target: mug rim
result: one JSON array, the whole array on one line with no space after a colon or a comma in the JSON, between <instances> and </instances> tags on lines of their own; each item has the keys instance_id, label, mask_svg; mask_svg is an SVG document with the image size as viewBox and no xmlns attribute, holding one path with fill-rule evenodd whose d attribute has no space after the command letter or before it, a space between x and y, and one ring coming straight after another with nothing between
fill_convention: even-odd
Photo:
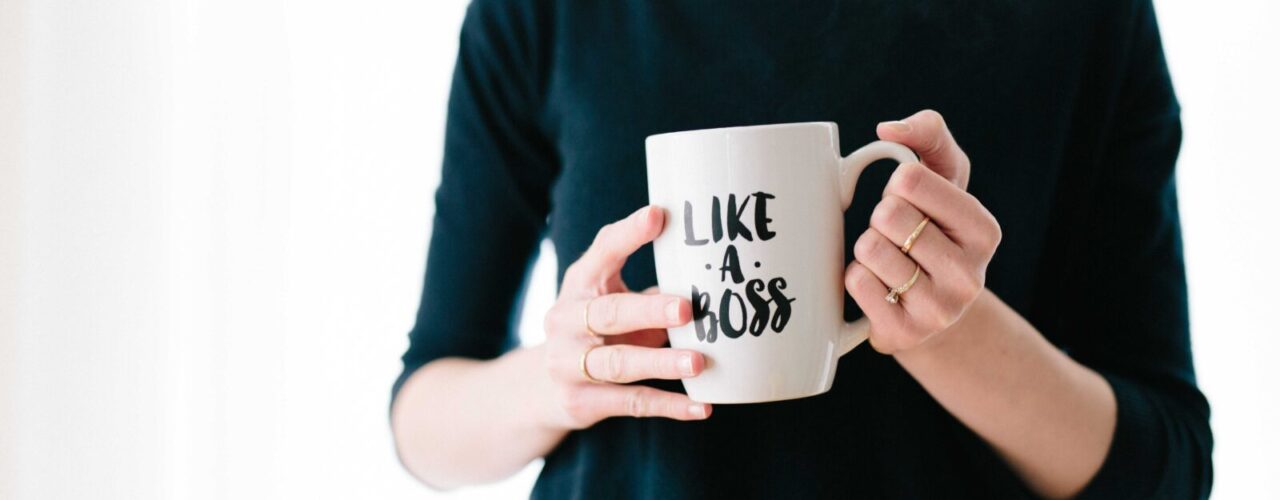
<instances>
[{"instance_id":1,"label":"mug rim","mask_svg":"<svg viewBox=\"0 0 1280 500\"><path fill-rule=\"evenodd\" d=\"M806 122L790 122L766 124L747 125L707 128L665 132L646 136L646 143L650 141L678 135L720 132L747 131L755 129L770 129L793 128L818 125L825 126L829 130L838 125L833 121L810 121Z\"/></svg>"}]
</instances>

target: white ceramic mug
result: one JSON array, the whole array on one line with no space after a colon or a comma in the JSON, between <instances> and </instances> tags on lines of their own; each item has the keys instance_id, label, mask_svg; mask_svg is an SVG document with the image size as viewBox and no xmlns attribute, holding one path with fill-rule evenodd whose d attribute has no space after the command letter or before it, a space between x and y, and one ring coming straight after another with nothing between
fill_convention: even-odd
<instances>
[{"instance_id":1,"label":"white ceramic mug","mask_svg":"<svg viewBox=\"0 0 1280 500\"><path fill-rule=\"evenodd\" d=\"M841 158L837 125L828 121L697 130L660 134L646 138L649 201L665 210L667 225L653 244L657 276L661 292L692 297L695 320L668 332L672 347L700 351L708 361L702 374L683 381L687 394L695 401L713 403L755 403L813 396L830 390L838 359L868 338L866 318L848 324L843 320L844 210L850 206L858 177L869 163L888 158L901 163L917 160L913 152L901 144L877 141Z\"/></svg>"}]
</instances>

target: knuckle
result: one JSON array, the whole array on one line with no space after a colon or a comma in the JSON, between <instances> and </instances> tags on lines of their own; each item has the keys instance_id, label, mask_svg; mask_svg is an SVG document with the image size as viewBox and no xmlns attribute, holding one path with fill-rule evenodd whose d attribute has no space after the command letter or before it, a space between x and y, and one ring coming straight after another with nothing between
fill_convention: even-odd
<instances>
[{"instance_id":1,"label":"knuckle","mask_svg":"<svg viewBox=\"0 0 1280 500\"><path fill-rule=\"evenodd\" d=\"M575 283L580 272L581 263L581 257L568 265L565 269L563 280L565 284Z\"/></svg>"},{"instance_id":2,"label":"knuckle","mask_svg":"<svg viewBox=\"0 0 1280 500\"><path fill-rule=\"evenodd\" d=\"M881 354L889 355L895 353L893 347L889 345L883 334L879 333L873 326L872 333L868 338L868 342L875 351Z\"/></svg>"},{"instance_id":3,"label":"knuckle","mask_svg":"<svg viewBox=\"0 0 1280 500\"><path fill-rule=\"evenodd\" d=\"M579 389L572 386L564 386L556 394L559 404L563 412L576 424L585 424L589 419L589 406L586 393Z\"/></svg>"},{"instance_id":4,"label":"knuckle","mask_svg":"<svg viewBox=\"0 0 1280 500\"><path fill-rule=\"evenodd\" d=\"M571 381L577 379L578 361L577 357L568 353L565 349L561 347L559 342L553 342L548 344L544 357L545 368L552 380L561 381Z\"/></svg>"},{"instance_id":5,"label":"knuckle","mask_svg":"<svg viewBox=\"0 0 1280 500\"><path fill-rule=\"evenodd\" d=\"M845 284L846 290L852 294L861 287L860 285L866 274L865 268L861 264L854 263L850 267L845 277Z\"/></svg>"},{"instance_id":6,"label":"knuckle","mask_svg":"<svg viewBox=\"0 0 1280 500\"><path fill-rule=\"evenodd\" d=\"M660 212L662 210L651 207L645 210L638 211L626 219L630 224L634 231L641 233L647 232L655 222L655 218L650 216L655 212Z\"/></svg>"},{"instance_id":7,"label":"knuckle","mask_svg":"<svg viewBox=\"0 0 1280 500\"><path fill-rule=\"evenodd\" d=\"M1001 226L994 216L988 213L985 218L988 225L986 233L988 238L984 241L987 245L985 249L989 252L993 252L998 247L1002 240L1003 235Z\"/></svg>"},{"instance_id":8,"label":"knuckle","mask_svg":"<svg viewBox=\"0 0 1280 500\"><path fill-rule=\"evenodd\" d=\"M885 197L876 207L871 216L871 223L872 227L884 229L889 229L893 227L894 222L903 209L902 204L904 201L896 196L890 195Z\"/></svg>"},{"instance_id":9,"label":"knuckle","mask_svg":"<svg viewBox=\"0 0 1280 500\"><path fill-rule=\"evenodd\" d=\"M924 180L927 167L917 162L902 165L892 176L889 183L889 191L895 193L908 197L917 191Z\"/></svg>"},{"instance_id":10,"label":"knuckle","mask_svg":"<svg viewBox=\"0 0 1280 500\"><path fill-rule=\"evenodd\" d=\"M682 420L686 420L687 410L679 409L675 403L674 398L669 397L665 394L661 394L655 396L651 405L652 416L660 416Z\"/></svg>"},{"instance_id":11,"label":"knuckle","mask_svg":"<svg viewBox=\"0 0 1280 500\"><path fill-rule=\"evenodd\" d=\"M619 381L623 380L626 374L627 366L627 362L625 354L622 350L616 347L608 347L607 363L607 375L610 381Z\"/></svg>"},{"instance_id":12,"label":"knuckle","mask_svg":"<svg viewBox=\"0 0 1280 500\"><path fill-rule=\"evenodd\" d=\"M945 128L946 126L943 116L937 111L933 109L924 109L919 114L922 119L929 125L941 128Z\"/></svg>"},{"instance_id":13,"label":"knuckle","mask_svg":"<svg viewBox=\"0 0 1280 500\"><path fill-rule=\"evenodd\" d=\"M957 159L959 166L962 170L971 170L972 166L971 161L968 155L961 149L958 147L956 148L957 154Z\"/></svg>"},{"instance_id":14,"label":"knuckle","mask_svg":"<svg viewBox=\"0 0 1280 500\"><path fill-rule=\"evenodd\" d=\"M948 127L942 114L932 109L925 109L918 114L923 123L923 127L929 134L928 142L930 147L935 149L939 147L944 143L942 139L948 132Z\"/></svg>"},{"instance_id":15,"label":"knuckle","mask_svg":"<svg viewBox=\"0 0 1280 500\"><path fill-rule=\"evenodd\" d=\"M593 315L591 319L595 320L593 327L604 330L608 330L613 328L618 324L619 298L615 295L604 295L595 301L599 304L599 313L598 318ZM592 311L593 314L598 311Z\"/></svg>"},{"instance_id":16,"label":"knuckle","mask_svg":"<svg viewBox=\"0 0 1280 500\"><path fill-rule=\"evenodd\" d=\"M612 238L612 234L616 231L616 223L609 223L602 226L597 232L594 238L591 247L597 247L602 246L604 241L605 242Z\"/></svg>"},{"instance_id":17,"label":"knuckle","mask_svg":"<svg viewBox=\"0 0 1280 500\"><path fill-rule=\"evenodd\" d=\"M649 398L647 394L641 390L631 390L625 399L626 411L629 416L636 417L642 417L648 415L650 404Z\"/></svg>"},{"instance_id":18,"label":"knuckle","mask_svg":"<svg viewBox=\"0 0 1280 500\"><path fill-rule=\"evenodd\" d=\"M978 237L978 241L977 245L982 254L987 255L993 253L999 245L1000 236L994 231L985 231Z\"/></svg>"},{"instance_id":19,"label":"knuckle","mask_svg":"<svg viewBox=\"0 0 1280 500\"><path fill-rule=\"evenodd\" d=\"M567 289L571 290L575 289L584 288L584 283L588 280L587 271L583 269L588 266L585 262L587 255L585 253L573 262L566 268L564 276L562 289Z\"/></svg>"},{"instance_id":20,"label":"knuckle","mask_svg":"<svg viewBox=\"0 0 1280 500\"><path fill-rule=\"evenodd\" d=\"M985 285L981 273L968 272L959 280L960 287L959 296L961 303L968 304L972 302L981 292Z\"/></svg>"},{"instance_id":21,"label":"knuckle","mask_svg":"<svg viewBox=\"0 0 1280 500\"><path fill-rule=\"evenodd\" d=\"M975 239L980 249L986 253L994 252L1002 239L1002 229L998 221L982 203L976 197L969 193L965 193L969 203L976 207L980 213L978 217L978 227L976 231Z\"/></svg>"},{"instance_id":22,"label":"knuckle","mask_svg":"<svg viewBox=\"0 0 1280 500\"><path fill-rule=\"evenodd\" d=\"M550 335L554 332L559 331L560 322L559 319L559 306L557 302L557 305L553 305L546 313L543 318L543 330L545 334Z\"/></svg>"},{"instance_id":23,"label":"knuckle","mask_svg":"<svg viewBox=\"0 0 1280 500\"><path fill-rule=\"evenodd\" d=\"M884 239L877 234L874 230L868 230L862 234L855 243L854 254L859 261L866 262L879 258L884 253Z\"/></svg>"},{"instance_id":24,"label":"knuckle","mask_svg":"<svg viewBox=\"0 0 1280 500\"><path fill-rule=\"evenodd\" d=\"M573 415L579 412L583 405L581 396L581 392L570 386L562 386L555 394L559 405L568 414Z\"/></svg>"},{"instance_id":25,"label":"knuckle","mask_svg":"<svg viewBox=\"0 0 1280 500\"><path fill-rule=\"evenodd\" d=\"M590 247L589 252L594 254L598 258L604 260L610 260L615 258L617 253L615 241L619 238L624 229L616 222L604 225L597 233Z\"/></svg>"},{"instance_id":26,"label":"knuckle","mask_svg":"<svg viewBox=\"0 0 1280 500\"><path fill-rule=\"evenodd\" d=\"M648 356L647 365L649 369L649 374L656 376L667 376L675 372L676 365L675 358L670 356L665 356L657 353L653 353Z\"/></svg>"},{"instance_id":27,"label":"knuckle","mask_svg":"<svg viewBox=\"0 0 1280 500\"><path fill-rule=\"evenodd\" d=\"M654 296L652 297L646 297L643 299L647 305L647 322L653 325L663 325L666 321L666 310L668 299L664 297Z\"/></svg>"},{"instance_id":28,"label":"knuckle","mask_svg":"<svg viewBox=\"0 0 1280 500\"><path fill-rule=\"evenodd\" d=\"M949 134L946 123L941 114L931 109L927 109L918 114L924 125L922 128L926 130L926 136L923 141L922 149L924 153L929 154L939 152L947 143L947 138Z\"/></svg>"}]
</instances>

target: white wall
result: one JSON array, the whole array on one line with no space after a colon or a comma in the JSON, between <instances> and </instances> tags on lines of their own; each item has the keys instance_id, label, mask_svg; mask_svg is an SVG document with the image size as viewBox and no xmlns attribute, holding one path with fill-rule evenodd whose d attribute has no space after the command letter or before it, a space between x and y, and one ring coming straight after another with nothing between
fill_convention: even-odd
<instances>
[{"instance_id":1,"label":"white wall","mask_svg":"<svg viewBox=\"0 0 1280 500\"><path fill-rule=\"evenodd\" d=\"M127 2L0 0L0 498L401 498L433 496L398 469L386 431L386 401L418 299L433 188L438 179L443 111L464 1L135 0ZM1218 499L1280 495L1277 478L1280 411L1280 329L1272 318L1280 267L1276 262L1277 117L1280 113L1278 6L1266 0L1219 3L1161 0L1157 3L1187 129L1179 177L1193 302L1194 339L1200 379L1214 406ZM537 269L524 338L537 341L537 316L550 304L554 273L548 259ZM524 497L539 467L535 464L507 483L462 491L459 498Z\"/></svg>"},{"instance_id":2,"label":"white wall","mask_svg":"<svg viewBox=\"0 0 1280 500\"><path fill-rule=\"evenodd\" d=\"M1280 385L1280 266L1280 98L1280 4L1272 0L1217 2L1166 0L1157 3L1169 64L1183 108L1185 135L1178 176L1190 290L1194 353L1200 382L1212 405L1215 440L1215 498L1280 498Z\"/></svg>"},{"instance_id":3,"label":"white wall","mask_svg":"<svg viewBox=\"0 0 1280 500\"><path fill-rule=\"evenodd\" d=\"M3 348L0 499L111 498L420 498L424 491L399 468L389 443L387 397L416 307L429 228L430 195L438 178L443 111L464 2L385 0L372 2L219 0L39 1L0 0L3 35L3 150ZM517 482L471 492L472 497L523 495L537 470L536 465Z\"/></svg>"}]
</instances>

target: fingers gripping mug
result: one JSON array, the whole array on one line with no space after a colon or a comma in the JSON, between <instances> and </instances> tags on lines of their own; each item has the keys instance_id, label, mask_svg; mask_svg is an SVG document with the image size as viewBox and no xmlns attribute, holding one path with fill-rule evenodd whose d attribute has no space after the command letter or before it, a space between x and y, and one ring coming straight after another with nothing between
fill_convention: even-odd
<instances>
[{"instance_id":1,"label":"fingers gripping mug","mask_svg":"<svg viewBox=\"0 0 1280 500\"><path fill-rule=\"evenodd\" d=\"M700 375L683 381L687 394L695 401L713 403L753 403L807 397L830 390L839 358L867 339L869 324L865 318L851 323L843 322L844 211L851 204L857 178L875 160L891 159L901 163L917 161L913 151L899 144L879 140L841 158L836 123L816 122L696 130L661 134L646 138L647 170L650 202L665 210L668 222L653 246L660 291L692 298L694 321L668 331L672 347L701 351L708 363Z\"/></svg>"}]
</instances>

